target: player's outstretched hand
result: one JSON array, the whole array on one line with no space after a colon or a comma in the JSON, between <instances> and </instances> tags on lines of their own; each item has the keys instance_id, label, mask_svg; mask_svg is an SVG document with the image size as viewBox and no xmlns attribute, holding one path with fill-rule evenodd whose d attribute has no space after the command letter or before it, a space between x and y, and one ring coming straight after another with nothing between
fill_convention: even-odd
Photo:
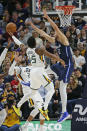
<instances>
[{"instance_id":1,"label":"player's outstretched hand","mask_svg":"<svg viewBox=\"0 0 87 131\"><path fill-rule=\"evenodd\" d=\"M13 34L13 33L9 31L8 30L8 33L12 38Z\"/></svg>"},{"instance_id":2,"label":"player's outstretched hand","mask_svg":"<svg viewBox=\"0 0 87 131\"><path fill-rule=\"evenodd\" d=\"M44 16L42 17L47 18L48 17L46 9L43 9L43 12Z\"/></svg>"},{"instance_id":3,"label":"player's outstretched hand","mask_svg":"<svg viewBox=\"0 0 87 131\"><path fill-rule=\"evenodd\" d=\"M64 69L66 65L65 64L64 60L60 59L60 63L64 66Z\"/></svg>"}]
</instances>

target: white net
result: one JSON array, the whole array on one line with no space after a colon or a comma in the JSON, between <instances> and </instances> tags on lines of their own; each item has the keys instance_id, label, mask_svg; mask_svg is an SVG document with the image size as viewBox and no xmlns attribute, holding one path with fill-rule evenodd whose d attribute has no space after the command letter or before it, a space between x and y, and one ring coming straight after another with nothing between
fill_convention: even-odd
<instances>
[{"instance_id":1,"label":"white net","mask_svg":"<svg viewBox=\"0 0 87 131\"><path fill-rule=\"evenodd\" d=\"M67 27L71 25L72 14L74 11L74 7L72 8L67 8L61 9L59 8L58 10L58 6L56 10L60 19L60 26L63 27Z\"/></svg>"}]
</instances>

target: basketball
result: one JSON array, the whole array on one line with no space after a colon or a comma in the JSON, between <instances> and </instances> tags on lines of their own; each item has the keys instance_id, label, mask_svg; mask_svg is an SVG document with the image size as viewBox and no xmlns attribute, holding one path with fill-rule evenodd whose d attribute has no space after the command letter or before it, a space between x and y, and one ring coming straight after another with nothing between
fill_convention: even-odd
<instances>
[{"instance_id":1,"label":"basketball","mask_svg":"<svg viewBox=\"0 0 87 131\"><path fill-rule=\"evenodd\" d=\"M8 23L6 27L6 31L9 32L13 33L16 32L16 28L17 28L15 23L11 22L9 23Z\"/></svg>"}]
</instances>

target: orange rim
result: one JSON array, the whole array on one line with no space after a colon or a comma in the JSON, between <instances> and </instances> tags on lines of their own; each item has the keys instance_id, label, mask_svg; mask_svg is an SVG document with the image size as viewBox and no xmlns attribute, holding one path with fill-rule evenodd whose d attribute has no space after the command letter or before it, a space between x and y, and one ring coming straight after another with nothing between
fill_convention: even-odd
<instances>
[{"instance_id":1,"label":"orange rim","mask_svg":"<svg viewBox=\"0 0 87 131\"><path fill-rule=\"evenodd\" d=\"M72 15L72 11L77 7L73 6L67 5L69 6L56 6L56 10L64 10L64 15Z\"/></svg>"}]
</instances>

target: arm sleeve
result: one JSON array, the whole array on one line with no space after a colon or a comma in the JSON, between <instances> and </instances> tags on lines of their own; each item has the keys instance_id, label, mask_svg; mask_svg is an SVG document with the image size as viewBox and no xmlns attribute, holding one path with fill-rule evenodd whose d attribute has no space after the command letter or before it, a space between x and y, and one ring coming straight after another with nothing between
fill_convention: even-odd
<instances>
[{"instance_id":1,"label":"arm sleeve","mask_svg":"<svg viewBox=\"0 0 87 131\"><path fill-rule=\"evenodd\" d=\"M12 38L17 45L19 46L24 43L21 43L13 34Z\"/></svg>"},{"instance_id":2,"label":"arm sleeve","mask_svg":"<svg viewBox=\"0 0 87 131\"><path fill-rule=\"evenodd\" d=\"M13 74L14 76L14 70L16 65L16 61L14 61L11 66L9 70L8 74L12 76Z\"/></svg>"},{"instance_id":3,"label":"arm sleeve","mask_svg":"<svg viewBox=\"0 0 87 131\"><path fill-rule=\"evenodd\" d=\"M9 49L5 48L0 57L0 67L5 58L8 50Z\"/></svg>"}]
</instances>

